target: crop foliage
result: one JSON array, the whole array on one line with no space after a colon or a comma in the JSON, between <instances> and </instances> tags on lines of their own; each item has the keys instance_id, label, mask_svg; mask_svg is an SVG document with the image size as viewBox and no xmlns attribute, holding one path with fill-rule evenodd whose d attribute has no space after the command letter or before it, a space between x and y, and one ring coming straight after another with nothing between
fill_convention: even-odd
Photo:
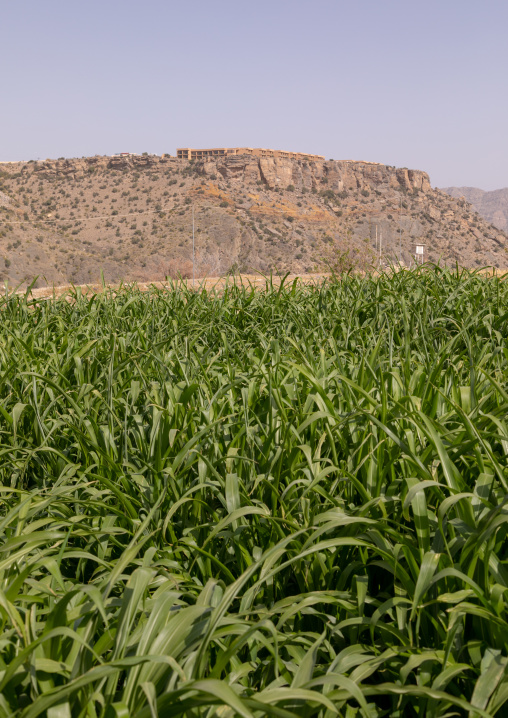
<instances>
[{"instance_id":1,"label":"crop foliage","mask_svg":"<svg viewBox=\"0 0 508 718\"><path fill-rule=\"evenodd\" d=\"M0 302L0 717L89 718L235 716L313 717L494 716L506 711L508 640L507 614L508 286L502 278L427 268L377 277L346 276L318 287L267 283L265 292L231 282L223 291L191 291L176 283L170 291L126 289L86 295L77 290L63 298L43 301L8 294Z\"/></svg>"}]
</instances>

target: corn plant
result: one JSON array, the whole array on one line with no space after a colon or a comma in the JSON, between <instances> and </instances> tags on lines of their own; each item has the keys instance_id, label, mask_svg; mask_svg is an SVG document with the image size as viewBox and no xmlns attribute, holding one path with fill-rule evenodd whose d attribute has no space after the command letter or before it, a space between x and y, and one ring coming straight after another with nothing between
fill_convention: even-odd
<instances>
[{"instance_id":1,"label":"corn plant","mask_svg":"<svg viewBox=\"0 0 508 718\"><path fill-rule=\"evenodd\" d=\"M508 644L507 602L508 454L508 285L502 277L425 268L378 276L346 276L319 286L267 282L264 291L232 281L219 291L191 291L182 284L141 293L135 287L42 300L10 294L0 301L0 718L254 717L303 718L506 716Z\"/></svg>"}]
</instances>

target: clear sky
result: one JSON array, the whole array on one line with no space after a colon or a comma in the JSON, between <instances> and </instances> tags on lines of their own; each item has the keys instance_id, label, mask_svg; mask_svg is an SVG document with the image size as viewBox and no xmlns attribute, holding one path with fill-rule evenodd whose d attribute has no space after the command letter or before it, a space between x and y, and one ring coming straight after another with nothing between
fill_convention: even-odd
<instances>
[{"instance_id":1,"label":"clear sky","mask_svg":"<svg viewBox=\"0 0 508 718\"><path fill-rule=\"evenodd\" d=\"M175 154L176 146L253 146L317 153L333 159L363 159L429 171L434 186L468 185L491 189L508 186L508 0L178 0L0 0L0 161L109 154L125 151Z\"/></svg>"}]
</instances>

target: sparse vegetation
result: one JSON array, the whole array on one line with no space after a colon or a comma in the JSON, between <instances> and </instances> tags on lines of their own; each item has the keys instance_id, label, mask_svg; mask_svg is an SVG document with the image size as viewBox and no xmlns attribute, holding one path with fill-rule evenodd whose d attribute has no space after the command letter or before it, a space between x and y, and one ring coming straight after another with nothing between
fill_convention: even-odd
<instances>
[{"instance_id":1,"label":"sparse vegetation","mask_svg":"<svg viewBox=\"0 0 508 718\"><path fill-rule=\"evenodd\" d=\"M25 282L38 273L50 283L61 283L71 276L88 283L91 271L98 280L100 269L96 262L107 256L101 242L118 242L118 226L138 223L147 229L143 253L141 243L133 246L128 268L119 255L112 255L107 264L108 280L138 278L143 261L143 277L162 278L162 268L170 265L186 271L189 249L178 246L182 230L188 232L188 207L194 202L197 219L195 233L206 248L207 259L197 271L223 273L234 263L264 270L285 266L299 272L308 270L308 262L291 248L291 237L303 232L306 252L317 241L312 265L319 263L323 233L333 237L343 237L353 257L355 249L362 247L366 231L371 232L375 223L383 234L383 252L388 263L397 259L394 236L400 218L405 263L411 261L412 241L419 236L428 246L429 257L492 264L502 262L503 243L475 212L440 193L394 189L388 168L379 170L387 176L373 184L368 174L351 164L348 177L331 162L326 164L325 181L312 165L280 188L274 178L232 179L224 168L204 175L201 165L144 155L140 165L113 169L102 158L94 159L95 174L89 176L90 159L66 160L66 174L74 162L79 164L71 174L60 175L62 163L46 174L44 163L29 163L3 171L2 192L12 199L11 208L0 207L0 220L12 219L13 224L0 224L0 254L23 238L26 248L37 241L44 250L36 261L34 252L9 251L10 266L2 275L12 283ZM50 248L58 241L71 244L68 265L56 274L55 259ZM250 217L261 223L252 232L248 261L242 254L244 227L251 226ZM222 250L225 237L234 237L234 258ZM481 236L482 244L477 247L477 236ZM388 213L393 224L387 227ZM299 174L305 165L297 165Z\"/></svg>"}]
</instances>

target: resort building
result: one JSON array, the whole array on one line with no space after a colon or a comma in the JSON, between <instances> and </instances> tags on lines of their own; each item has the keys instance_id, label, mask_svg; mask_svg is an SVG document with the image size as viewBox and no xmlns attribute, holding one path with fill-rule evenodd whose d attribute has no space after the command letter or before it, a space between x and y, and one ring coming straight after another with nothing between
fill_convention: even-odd
<instances>
[{"instance_id":1,"label":"resort building","mask_svg":"<svg viewBox=\"0 0 508 718\"><path fill-rule=\"evenodd\" d=\"M237 155L249 155L257 157L267 157L313 161L324 161L324 156L294 152L287 152L261 148L238 147L236 148L216 148L204 149L182 148L177 148L177 157L181 159L194 160L203 159L207 157L215 157Z\"/></svg>"}]
</instances>

